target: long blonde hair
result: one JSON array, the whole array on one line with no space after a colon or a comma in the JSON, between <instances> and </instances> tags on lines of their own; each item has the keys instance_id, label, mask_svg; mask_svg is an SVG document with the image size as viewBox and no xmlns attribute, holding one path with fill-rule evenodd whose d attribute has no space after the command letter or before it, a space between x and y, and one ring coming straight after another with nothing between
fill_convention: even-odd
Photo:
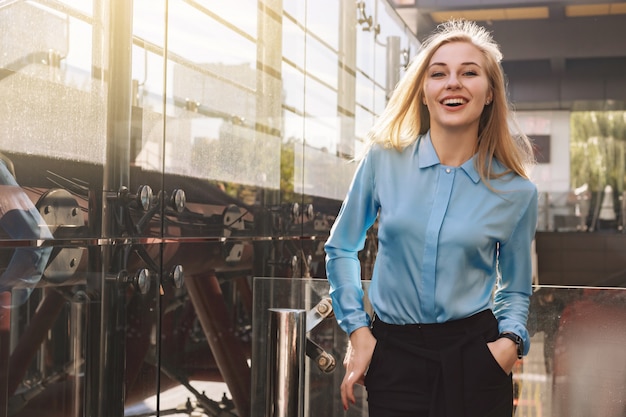
<instances>
[{"instance_id":1,"label":"long blonde hair","mask_svg":"<svg viewBox=\"0 0 626 417\"><path fill-rule=\"evenodd\" d=\"M433 55L442 45L454 42L467 42L478 48L484 55L486 72L493 98L490 105L485 106L479 121L476 167L483 181L504 175L512 171L523 177L528 178L527 170L534 160L530 141L517 127L512 117L507 98L504 74L501 66L502 54L498 45L487 30L474 22L465 20L451 20L439 25L434 33L424 41L418 53L412 61L403 77L397 85L385 109L368 134L368 145L366 149L377 143L401 151L416 141L419 135L426 133L430 127L430 116L427 106L423 104L424 88L427 67ZM492 165L494 157L506 167L507 171L498 175L493 172ZM518 130L514 135L510 132L509 123Z\"/></svg>"}]
</instances>

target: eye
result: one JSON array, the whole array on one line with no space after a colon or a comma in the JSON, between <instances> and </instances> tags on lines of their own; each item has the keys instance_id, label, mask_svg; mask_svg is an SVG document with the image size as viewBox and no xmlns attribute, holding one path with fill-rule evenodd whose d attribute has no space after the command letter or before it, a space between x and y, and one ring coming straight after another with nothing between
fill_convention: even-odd
<instances>
[{"instance_id":1,"label":"eye","mask_svg":"<svg viewBox=\"0 0 626 417\"><path fill-rule=\"evenodd\" d=\"M463 75L473 77L473 76L477 76L479 74L475 71L473 70L469 70L465 72L464 71Z\"/></svg>"},{"instance_id":2,"label":"eye","mask_svg":"<svg viewBox=\"0 0 626 417\"><path fill-rule=\"evenodd\" d=\"M434 71L436 72L432 72L431 75L432 78L439 78L445 76L445 74L444 73L439 71Z\"/></svg>"}]
</instances>

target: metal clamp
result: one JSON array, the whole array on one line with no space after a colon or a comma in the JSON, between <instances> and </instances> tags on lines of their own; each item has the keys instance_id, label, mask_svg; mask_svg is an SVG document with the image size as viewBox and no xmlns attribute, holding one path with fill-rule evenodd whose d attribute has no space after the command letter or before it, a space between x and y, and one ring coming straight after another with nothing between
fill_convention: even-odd
<instances>
[{"instance_id":1,"label":"metal clamp","mask_svg":"<svg viewBox=\"0 0 626 417\"><path fill-rule=\"evenodd\" d=\"M306 355L313 360L321 371L325 373L333 372L336 367L336 359L331 354L327 352L320 346L307 337L306 344ZM316 306L307 312L306 317L306 332L308 333L316 327L326 319L334 316L333 312L331 299L327 297L320 300Z\"/></svg>"},{"instance_id":2,"label":"metal clamp","mask_svg":"<svg viewBox=\"0 0 626 417\"><path fill-rule=\"evenodd\" d=\"M151 279L150 272L147 268L142 268L137 271L134 275L131 275L125 270L120 271L115 277L118 283L131 286L142 295L146 295L149 291L151 286Z\"/></svg>"}]
</instances>

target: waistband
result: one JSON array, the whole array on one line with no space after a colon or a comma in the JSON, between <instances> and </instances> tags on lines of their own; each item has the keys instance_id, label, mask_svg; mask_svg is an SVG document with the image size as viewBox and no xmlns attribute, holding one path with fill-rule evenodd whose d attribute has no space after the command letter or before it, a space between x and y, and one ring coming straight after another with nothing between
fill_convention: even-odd
<instances>
[{"instance_id":1,"label":"waistband","mask_svg":"<svg viewBox=\"0 0 626 417\"><path fill-rule=\"evenodd\" d=\"M403 336L435 338L444 337L454 334L463 334L476 335L477 332L482 332L490 329L497 321L491 310L487 309L466 318L439 323L417 324L405 324L403 325L391 324L381 321L375 314L372 323L372 328L393 334Z\"/></svg>"},{"instance_id":2,"label":"waistband","mask_svg":"<svg viewBox=\"0 0 626 417\"><path fill-rule=\"evenodd\" d=\"M459 398L464 398L462 352L463 347L468 343L478 338L482 338L482 334L497 326L497 321L492 311L488 309L466 318L441 323L396 325L386 323L375 317L372 322L373 333L383 338L386 343L391 343L415 355L435 361L440 363L440 371L435 382L434 396L441 395L446 399L444 407L441 403L434 403L430 411L430 417L461 417L465 415ZM416 345L411 341L433 341L440 341L433 346L425 347L420 344Z\"/></svg>"}]
</instances>

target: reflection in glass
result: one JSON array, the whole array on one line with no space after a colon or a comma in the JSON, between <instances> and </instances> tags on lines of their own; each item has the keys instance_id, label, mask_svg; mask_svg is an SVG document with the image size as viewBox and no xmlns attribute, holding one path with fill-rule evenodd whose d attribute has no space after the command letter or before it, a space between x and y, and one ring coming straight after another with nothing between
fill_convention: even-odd
<instances>
[{"instance_id":1,"label":"reflection in glass","mask_svg":"<svg viewBox=\"0 0 626 417\"><path fill-rule=\"evenodd\" d=\"M312 35L320 38L334 50L338 50L338 28L340 28L339 17L339 2L335 0L320 0L313 3L306 3L307 7L307 20L306 18L307 29Z\"/></svg>"},{"instance_id":2,"label":"reflection in glass","mask_svg":"<svg viewBox=\"0 0 626 417\"><path fill-rule=\"evenodd\" d=\"M289 14L285 13L282 30L283 31L282 48L283 60L292 66L301 70L305 68L305 37L303 28L298 25L298 21L294 20ZM285 90L292 91L291 87ZM291 3L295 4L298 2L293 2Z\"/></svg>"},{"instance_id":3,"label":"reflection in glass","mask_svg":"<svg viewBox=\"0 0 626 417\"><path fill-rule=\"evenodd\" d=\"M315 79L329 88L335 90L334 94L336 97L337 79L337 50L331 49L325 44L323 39L319 39L310 35L306 39L306 61L307 75ZM312 86L313 91L317 90L315 86ZM317 109L321 108L311 106Z\"/></svg>"},{"instance_id":4,"label":"reflection in glass","mask_svg":"<svg viewBox=\"0 0 626 417\"><path fill-rule=\"evenodd\" d=\"M30 246L43 239L52 239L52 234L41 215L26 193L18 185L11 170L12 166L7 166L8 160L0 153L0 228L10 239L31 241L26 244ZM0 308L7 308L24 304L42 277L52 249L51 247L17 247L14 251L9 260L3 258L0 262L0 292L11 292L11 299L3 297L0 301Z\"/></svg>"},{"instance_id":5,"label":"reflection in glass","mask_svg":"<svg viewBox=\"0 0 626 417\"><path fill-rule=\"evenodd\" d=\"M302 184L296 184L295 190L299 193L311 196L321 197L330 199L339 200L345 196L345 191L349 185L349 178L353 174L356 167L355 163L350 163L343 158L334 156L324 149L318 150L310 147L304 148L304 154L296 153L294 161L296 162L294 169L296 178L303 177Z\"/></svg>"},{"instance_id":6,"label":"reflection in glass","mask_svg":"<svg viewBox=\"0 0 626 417\"><path fill-rule=\"evenodd\" d=\"M256 36L257 32L257 21L255 11L258 6L257 0L240 0L236 2L226 2L219 0L200 0L196 3L200 5L207 11L213 15L214 14L228 23L252 36ZM242 9L250 12L248 13L242 13Z\"/></svg>"},{"instance_id":7,"label":"reflection in glass","mask_svg":"<svg viewBox=\"0 0 626 417\"><path fill-rule=\"evenodd\" d=\"M255 37L248 34L219 17L210 10L199 6L194 7L193 3L177 0L169 1L168 15L168 52L184 58L198 64L215 64L219 63L229 65L248 64L251 68L255 68L256 53ZM229 4L230 8L241 12L241 4ZM248 20L254 17L256 13L248 13ZM221 40L218 43L212 40ZM250 10L255 11L256 7Z\"/></svg>"},{"instance_id":8,"label":"reflection in glass","mask_svg":"<svg viewBox=\"0 0 626 417\"><path fill-rule=\"evenodd\" d=\"M622 289L572 289L544 287L536 289L531 301L531 314L529 318L529 329L533 335L533 354L524 360L524 372L519 379L523 382L520 403L528 413L537 408L546 415L578 417L596 415L616 417L625 415L626 409L623 399L626 394L626 361L622 347L626 340L626 329L623 324L626 319L626 292Z\"/></svg>"}]
</instances>

